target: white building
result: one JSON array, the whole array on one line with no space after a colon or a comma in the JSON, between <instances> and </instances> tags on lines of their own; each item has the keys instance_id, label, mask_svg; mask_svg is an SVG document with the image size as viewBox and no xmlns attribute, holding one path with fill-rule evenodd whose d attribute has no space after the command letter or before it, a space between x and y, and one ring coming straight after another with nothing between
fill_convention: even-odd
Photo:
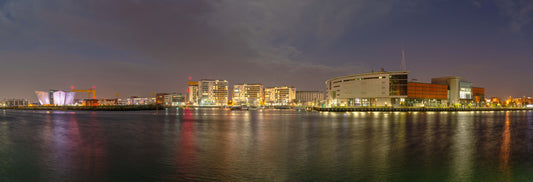
<instances>
[{"instance_id":1,"label":"white building","mask_svg":"<svg viewBox=\"0 0 533 182\"><path fill-rule=\"evenodd\" d=\"M203 79L198 82L198 93L199 105L204 106L226 106L228 102L228 81L224 80L215 80Z\"/></svg>"},{"instance_id":2,"label":"white building","mask_svg":"<svg viewBox=\"0 0 533 182\"><path fill-rule=\"evenodd\" d=\"M280 87L274 87L266 88L264 92L265 96L265 103L266 105L275 106L285 106L290 105L290 104L295 102L296 96L296 89L292 86L282 86Z\"/></svg>"},{"instance_id":3,"label":"white building","mask_svg":"<svg viewBox=\"0 0 533 182\"><path fill-rule=\"evenodd\" d=\"M262 105L264 100L264 94L263 85L258 83L254 83L256 84L240 84L234 85L233 93L232 97L232 101L234 105L252 105L256 106L258 105Z\"/></svg>"},{"instance_id":4,"label":"white building","mask_svg":"<svg viewBox=\"0 0 533 182\"><path fill-rule=\"evenodd\" d=\"M188 82L188 86L186 98L186 104L188 105L197 106L199 103L199 96L198 98L199 91L198 82L194 82L190 81Z\"/></svg>"},{"instance_id":5,"label":"white building","mask_svg":"<svg viewBox=\"0 0 533 182\"><path fill-rule=\"evenodd\" d=\"M170 94L164 95L163 102L164 105L169 106L184 106L185 104L185 96L179 93L174 93Z\"/></svg>"},{"instance_id":6,"label":"white building","mask_svg":"<svg viewBox=\"0 0 533 182\"><path fill-rule=\"evenodd\" d=\"M53 91L48 92L40 91L35 91L41 105L51 105L60 106L69 105L73 105L75 94L75 92L70 92L51 90Z\"/></svg>"},{"instance_id":7,"label":"white building","mask_svg":"<svg viewBox=\"0 0 533 182\"><path fill-rule=\"evenodd\" d=\"M296 91L296 102L302 105L303 106L315 106L319 105L320 101L324 100L324 92L318 91Z\"/></svg>"},{"instance_id":8,"label":"white building","mask_svg":"<svg viewBox=\"0 0 533 182\"><path fill-rule=\"evenodd\" d=\"M407 98L407 88L408 72L404 71L388 72L383 71L379 72L342 76L325 81L327 89L326 96L327 106L385 106L398 105Z\"/></svg>"},{"instance_id":9,"label":"white building","mask_svg":"<svg viewBox=\"0 0 533 182\"><path fill-rule=\"evenodd\" d=\"M120 105L149 105L156 104L156 98L147 98L137 97L133 96L135 97L126 98L122 99L118 99L117 103Z\"/></svg>"}]
</instances>

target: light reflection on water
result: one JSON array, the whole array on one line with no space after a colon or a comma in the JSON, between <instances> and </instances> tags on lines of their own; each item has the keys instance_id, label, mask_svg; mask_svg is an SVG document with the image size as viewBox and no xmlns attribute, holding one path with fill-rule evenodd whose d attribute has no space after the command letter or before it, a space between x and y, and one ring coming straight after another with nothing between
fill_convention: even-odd
<instances>
[{"instance_id":1,"label":"light reflection on water","mask_svg":"<svg viewBox=\"0 0 533 182\"><path fill-rule=\"evenodd\" d=\"M138 112L3 111L0 117L0 181L209 181L213 180L232 181L494 181L523 181L531 178L530 170L533 166L533 112L350 112L343 113L307 112L284 110L235 111L211 109L166 109L158 112L144 111Z\"/></svg>"}]
</instances>

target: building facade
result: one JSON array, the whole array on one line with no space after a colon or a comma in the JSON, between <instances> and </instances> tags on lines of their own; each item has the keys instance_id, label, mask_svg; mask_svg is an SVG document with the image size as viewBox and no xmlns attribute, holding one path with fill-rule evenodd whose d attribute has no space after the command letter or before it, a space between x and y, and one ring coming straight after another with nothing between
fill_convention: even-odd
<instances>
[{"instance_id":1,"label":"building facade","mask_svg":"<svg viewBox=\"0 0 533 182\"><path fill-rule=\"evenodd\" d=\"M443 85L426 83L408 82L408 98L405 103L402 103L402 105L411 106L417 106L419 107L424 106L428 106L435 107L447 105L448 91L448 85Z\"/></svg>"},{"instance_id":2,"label":"building facade","mask_svg":"<svg viewBox=\"0 0 533 182\"><path fill-rule=\"evenodd\" d=\"M98 100L98 104L96 105L105 106L118 105L118 99L96 99ZM89 99L87 100L91 100L93 99ZM85 105L89 105L91 104L87 104Z\"/></svg>"},{"instance_id":3,"label":"building facade","mask_svg":"<svg viewBox=\"0 0 533 182\"><path fill-rule=\"evenodd\" d=\"M0 106L7 107L13 107L28 106L29 104L28 100L24 99L7 99L9 100L1 101L0 102Z\"/></svg>"},{"instance_id":4,"label":"building facade","mask_svg":"<svg viewBox=\"0 0 533 182\"><path fill-rule=\"evenodd\" d=\"M304 106L316 106L320 105L320 102L324 100L324 92L318 91L296 91L296 102L301 105Z\"/></svg>"},{"instance_id":5,"label":"building facade","mask_svg":"<svg viewBox=\"0 0 533 182\"><path fill-rule=\"evenodd\" d=\"M465 105L484 106L484 88L477 87L473 87L471 82L467 81L460 77L453 77L449 76L451 77L432 78L432 84L448 85L448 103L450 106L455 105Z\"/></svg>"},{"instance_id":6,"label":"building facade","mask_svg":"<svg viewBox=\"0 0 533 182\"><path fill-rule=\"evenodd\" d=\"M385 72L380 72L352 75L340 77L326 81L327 91L326 96L327 106L414 106L423 107L427 106L431 107L452 106L485 106L485 101L484 88L477 87L473 87L471 82L465 80L460 77L448 77L432 78L430 83L408 82L408 72L404 71L394 72Z\"/></svg>"},{"instance_id":7,"label":"building facade","mask_svg":"<svg viewBox=\"0 0 533 182\"><path fill-rule=\"evenodd\" d=\"M240 84L234 85L234 87L232 97L232 101L233 105L251 105L256 106L263 105L264 101L264 90L263 85L258 83L253 83L255 84Z\"/></svg>"},{"instance_id":8,"label":"building facade","mask_svg":"<svg viewBox=\"0 0 533 182\"><path fill-rule=\"evenodd\" d=\"M187 105L196 106L198 105L199 101L198 97L199 91L198 82L189 81L188 84L188 86L186 98Z\"/></svg>"},{"instance_id":9,"label":"building facade","mask_svg":"<svg viewBox=\"0 0 533 182\"><path fill-rule=\"evenodd\" d=\"M407 71L388 72L383 71L379 72L351 75L334 78L326 81L326 106L394 106L398 106L407 99L408 73Z\"/></svg>"},{"instance_id":10,"label":"building facade","mask_svg":"<svg viewBox=\"0 0 533 182\"><path fill-rule=\"evenodd\" d=\"M265 96L265 105L274 106L286 106L290 105L294 103L296 99L296 90L297 89L292 86L283 86L279 87L274 87L266 88L264 92Z\"/></svg>"},{"instance_id":11,"label":"building facade","mask_svg":"<svg viewBox=\"0 0 533 182\"><path fill-rule=\"evenodd\" d=\"M162 104L166 106L181 106L185 105L185 97L183 94L179 93L170 93L165 95L164 94Z\"/></svg>"},{"instance_id":12,"label":"building facade","mask_svg":"<svg viewBox=\"0 0 533 182\"><path fill-rule=\"evenodd\" d=\"M225 80L213 80L203 79L198 82L198 93L199 105L204 106L226 106L228 103L228 82Z\"/></svg>"},{"instance_id":13,"label":"building facade","mask_svg":"<svg viewBox=\"0 0 533 182\"><path fill-rule=\"evenodd\" d=\"M144 97L132 96L132 97L120 99L117 101L119 105L149 105L156 104L156 98L150 98Z\"/></svg>"},{"instance_id":14,"label":"building facade","mask_svg":"<svg viewBox=\"0 0 533 182\"><path fill-rule=\"evenodd\" d=\"M52 90L48 92L40 91L35 91L35 93L38 98L41 105L53 105L57 106L72 105L74 104L75 92L69 92L56 90Z\"/></svg>"}]
</instances>

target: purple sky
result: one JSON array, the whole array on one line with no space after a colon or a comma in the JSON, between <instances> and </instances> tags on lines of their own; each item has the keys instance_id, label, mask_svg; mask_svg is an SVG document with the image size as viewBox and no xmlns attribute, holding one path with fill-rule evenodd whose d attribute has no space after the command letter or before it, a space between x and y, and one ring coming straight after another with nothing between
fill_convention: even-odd
<instances>
[{"instance_id":1,"label":"purple sky","mask_svg":"<svg viewBox=\"0 0 533 182\"><path fill-rule=\"evenodd\" d=\"M432 77L461 76L472 82L474 86L485 87L487 96L533 96L532 70L533 66L533 1L523 0L431 0L307 0L303 1L277 0L262 1L212 0L73 0L0 0L0 99L23 98L36 100L33 90L63 89L68 90L72 86L81 89L96 86L98 98L113 97L116 92L122 96L149 96L151 92L185 92L188 77L198 80L203 78L228 80L230 84L262 82L265 86L294 85L299 90L325 90L324 81L337 76L369 72L383 67L388 71L400 70L402 41L406 51L407 68L411 72L410 77L428 83Z\"/></svg>"}]
</instances>

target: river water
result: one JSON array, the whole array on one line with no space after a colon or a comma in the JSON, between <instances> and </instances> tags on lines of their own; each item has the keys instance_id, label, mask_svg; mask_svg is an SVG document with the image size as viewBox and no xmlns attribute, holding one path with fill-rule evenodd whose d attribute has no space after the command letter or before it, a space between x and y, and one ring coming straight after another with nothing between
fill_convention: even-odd
<instances>
[{"instance_id":1,"label":"river water","mask_svg":"<svg viewBox=\"0 0 533 182\"><path fill-rule=\"evenodd\" d=\"M531 181L533 177L533 111L441 112L351 112L347 113L313 112L286 110L236 111L213 109L169 109L170 110L132 112L46 111L28 111L0 110L0 181L254 181Z\"/></svg>"}]
</instances>

